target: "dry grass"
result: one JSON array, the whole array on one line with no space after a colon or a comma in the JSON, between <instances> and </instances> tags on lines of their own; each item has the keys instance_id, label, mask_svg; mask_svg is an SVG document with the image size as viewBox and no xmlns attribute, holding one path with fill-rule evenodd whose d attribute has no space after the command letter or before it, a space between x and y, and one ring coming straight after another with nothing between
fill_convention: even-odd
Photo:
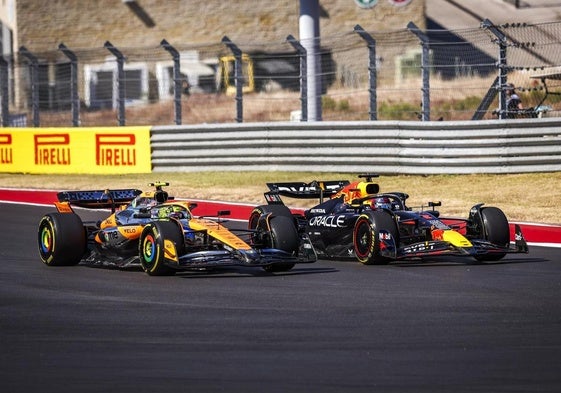
<instances>
[{"instance_id":1,"label":"dry grass","mask_svg":"<svg viewBox=\"0 0 561 393\"><path fill-rule=\"evenodd\" d=\"M384 176L378 179L382 191L403 191L410 195L409 206L426 205L428 201L442 201L441 213L465 218L471 205L482 202L502 208L511 221L530 221L548 223L561 223L558 212L561 192L561 172L549 173L494 175L447 175L413 176L408 175ZM125 175L59 175L53 176L21 174L0 174L2 187L53 189L138 188L145 189L150 181L170 181L169 193L180 197L213 200L220 200L258 204L264 203L263 192L267 191L265 182L329 180L356 179L356 174L327 173L250 172L206 172L202 173L168 173ZM311 206L312 201L285 199L286 203L295 207Z\"/></svg>"}]
</instances>

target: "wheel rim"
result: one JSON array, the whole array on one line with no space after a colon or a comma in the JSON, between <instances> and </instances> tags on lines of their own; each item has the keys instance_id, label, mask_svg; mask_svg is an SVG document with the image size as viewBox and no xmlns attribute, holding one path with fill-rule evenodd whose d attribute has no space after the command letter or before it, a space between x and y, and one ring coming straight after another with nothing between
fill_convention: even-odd
<instances>
[{"instance_id":1,"label":"wheel rim","mask_svg":"<svg viewBox=\"0 0 561 393\"><path fill-rule=\"evenodd\" d=\"M354 241L355 251L357 257L362 260L368 258L372 249L373 238L371 230L370 225L367 220L361 219L357 224L355 231Z\"/></svg>"},{"instance_id":2,"label":"wheel rim","mask_svg":"<svg viewBox=\"0 0 561 393\"><path fill-rule=\"evenodd\" d=\"M54 246L54 238L52 229L50 225L47 223L43 225L40 234L40 250L42 255L47 256L51 254L53 250Z\"/></svg>"},{"instance_id":3,"label":"wheel rim","mask_svg":"<svg viewBox=\"0 0 561 393\"><path fill-rule=\"evenodd\" d=\"M156 254L156 246L154 237L153 237L151 233L144 238L142 248L142 252L143 260L148 264L152 264L154 261Z\"/></svg>"}]
</instances>

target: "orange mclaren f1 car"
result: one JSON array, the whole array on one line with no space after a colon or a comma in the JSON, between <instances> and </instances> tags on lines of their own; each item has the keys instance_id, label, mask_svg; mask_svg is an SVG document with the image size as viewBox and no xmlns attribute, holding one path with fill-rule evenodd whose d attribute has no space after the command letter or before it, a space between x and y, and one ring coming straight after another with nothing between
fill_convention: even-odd
<instances>
[{"instance_id":1,"label":"orange mclaren f1 car","mask_svg":"<svg viewBox=\"0 0 561 393\"><path fill-rule=\"evenodd\" d=\"M150 183L154 190L144 192L136 189L73 191L65 191L57 194L56 212L46 214L40 221L38 231L38 246L41 259L48 266L75 265L82 261L109 261L113 264L121 267L139 264L148 275L168 275L180 270L211 268L222 266L259 266L268 272L288 271L297 263L308 263L316 261L316 255L306 234L298 232L290 218L271 215L263 216L252 230L227 229L222 218L230 212L220 210L215 217L195 217L192 212L197 204L187 201L174 199L162 188L169 183ZM103 220L95 222L83 222L72 206L93 209L111 209L111 214Z\"/></svg>"}]
</instances>

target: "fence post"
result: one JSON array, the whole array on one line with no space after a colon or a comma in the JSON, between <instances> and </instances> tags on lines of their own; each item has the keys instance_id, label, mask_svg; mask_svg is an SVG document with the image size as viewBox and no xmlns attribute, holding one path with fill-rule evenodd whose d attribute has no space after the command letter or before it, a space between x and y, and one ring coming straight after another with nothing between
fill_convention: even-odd
<instances>
[{"instance_id":1,"label":"fence post","mask_svg":"<svg viewBox=\"0 0 561 393\"><path fill-rule=\"evenodd\" d=\"M243 83L242 60L242 51L226 36L222 37L222 42L230 49L234 56L235 60L234 67L236 94L235 98L236 102L236 122L243 122Z\"/></svg>"},{"instance_id":2,"label":"fence post","mask_svg":"<svg viewBox=\"0 0 561 393\"><path fill-rule=\"evenodd\" d=\"M295 48L299 55L300 59L300 89L301 111L301 121L308 121L308 109L307 111L308 103L307 74L307 50L291 35L287 35L287 41Z\"/></svg>"},{"instance_id":3,"label":"fence post","mask_svg":"<svg viewBox=\"0 0 561 393\"><path fill-rule=\"evenodd\" d=\"M307 118L312 121L322 121L322 80L320 42L320 9L319 0L300 0L299 33L300 43L306 50L305 54L306 60L306 70L307 76L305 80L307 87L306 91L308 108L307 113Z\"/></svg>"},{"instance_id":4,"label":"fence post","mask_svg":"<svg viewBox=\"0 0 561 393\"><path fill-rule=\"evenodd\" d=\"M174 65L174 96L175 118L175 125L182 125L182 109L181 105L182 89L182 81L180 69L180 54L167 40L163 39L160 44L164 49L170 53L173 59Z\"/></svg>"},{"instance_id":5,"label":"fence post","mask_svg":"<svg viewBox=\"0 0 561 393\"><path fill-rule=\"evenodd\" d=\"M60 43L58 48L62 51L65 56L70 60L71 68L71 83L70 87L71 97L71 102L72 122L73 126L79 126L80 124L79 116L80 112L80 103L78 93L78 69L77 58L75 54L67 47L62 43Z\"/></svg>"},{"instance_id":6,"label":"fence post","mask_svg":"<svg viewBox=\"0 0 561 393\"><path fill-rule=\"evenodd\" d=\"M125 101L124 64L125 58L123 54L108 41L105 41L104 47L110 51L116 58L118 66L118 76L117 80L118 90L118 97L117 101L118 105L118 120L119 126L125 126Z\"/></svg>"},{"instance_id":7,"label":"fence post","mask_svg":"<svg viewBox=\"0 0 561 393\"><path fill-rule=\"evenodd\" d=\"M32 110L33 123L34 127L40 127L39 112L39 97L38 74L38 61L37 57L27 50L27 47L21 46L19 50L20 54L27 58L29 60L31 68L31 88Z\"/></svg>"},{"instance_id":8,"label":"fence post","mask_svg":"<svg viewBox=\"0 0 561 393\"><path fill-rule=\"evenodd\" d=\"M497 38L497 42L499 46L499 59L497 65L499 69L498 83L496 88L499 92L499 119L506 119L507 115L506 98L505 88L507 83L507 39L506 35L495 26L493 24L489 19L485 19L481 24L482 27L490 31Z\"/></svg>"},{"instance_id":9,"label":"fence post","mask_svg":"<svg viewBox=\"0 0 561 393\"><path fill-rule=\"evenodd\" d=\"M3 127L8 127L10 124L9 117L9 103L8 72L8 63L3 56L0 56L0 96L1 104L0 102L1 118L1 122Z\"/></svg>"},{"instance_id":10,"label":"fence post","mask_svg":"<svg viewBox=\"0 0 561 393\"><path fill-rule=\"evenodd\" d=\"M369 110L370 120L377 120L377 79L376 56L376 42L374 38L364 30L361 26L357 24L354 28L354 32L355 32L365 41L366 41L369 52L369 63L368 67L369 73L369 86L370 108Z\"/></svg>"},{"instance_id":11,"label":"fence post","mask_svg":"<svg viewBox=\"0 0 561 393\"><path fill-rule=\"evenodd\" d=\"M485 114L493 100L494 100L497 94L497 88L499 85L499 77L496 77L494 81L492 82L491 86L482 100L479 106L472 117L472 120L481 120Z\"/></svg>"},{"instance_id":12,"label":"fence post","mask_svg":"<svg viewBox=\"0 0 561 393\"><path fill-rule=\"evenodd\" d=\"M407 28L421 40L422 52L421 60L422 78L422 91L423 95L422 100L422 120L426 121L430 120L430 67L429 44L428 36L421 31L413 22L408 22Z\"/></svg>"}]
</instances>

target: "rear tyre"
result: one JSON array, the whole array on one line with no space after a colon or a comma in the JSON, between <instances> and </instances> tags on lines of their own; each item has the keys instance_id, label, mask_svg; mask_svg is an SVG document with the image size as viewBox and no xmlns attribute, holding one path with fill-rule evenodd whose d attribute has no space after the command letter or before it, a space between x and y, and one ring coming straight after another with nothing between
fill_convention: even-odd
<instances>
[{"instance_id":1,"label":"rear tyre","mask_svg":"<svg viewBox=\"0 0 561 393\"><path fill-rule=\"evenodd\" d=\"M170 221L154 221L145 226L141 234L139 242L139 257L142 268L149 276L163 276L175 274L176 270L166 265L165 258L165 240L171 241L174 245L178 256L183 255L185 245L183 232L176 222Z\"/></svg>"},{"instance_id":2,"label":"rear tyre","mask_svg":"<svg viewBox=\"0 0 561 393\"><path fill-rule=\"evenodd\" d=\"M510 231L508 221L504 213L499 208L493 207L486 207L481 209L481 214L483 229L483 235L484 239L498 246L508 248L510 241ZM499 253L475 256L476 259L480 261L494 261L502 259L507 254L506 253Z\"/></svg>"},{"instance_id":3,"label":"rear tyre","mask_svg":"<svg viewBox=\"0 0 561 393\"><path fill-rule=\"evenodd\" d=\"M270 230L269 237L270 247L282 250L295 256L298 252L300 241L299 235L295 226L293 218L280 215L271 217L269 221ZM278 272L291 270L295 264L293 263L279 263L265 266L262 268L268 272Z\"/></svg>"},{"instance_id":4,"label":"rear tyre","mask_svg":"<svg viewBox=\"0 0 561 393\"><path fill-rule=\"evenodd\" d=\"M42 262L49 266L68 266L78 264L85 254L87 242L85 229L80 217L73 213L51 213L44 216L39 223L38 234L38 246L39 252Z\"/></svg>"},{"instance_id":5,"label":"rear tyre","mask_svg":"<svg viewBox=\"0 0 561 393\"><path fill-rule=\"evenodd\" d=\"M287 217L292 218L292 214L289 208L284 205L262 205L254 208L251 213L248 222L248 228L252 230L257 228L258 221L261 216L272 213L273 216L283 216Z\"/></svg>"},{"instance_id":6,"label":"rear tyre","mask_svg":"<svg viewBox=\"0 0 561 393\"><path fill-rule=\"evenodd\" d=\"M380 230L387 230L397 243L397 227L394 220L388 213L375 211L369 214L364 214L358 217L353 230L353 247L357 260L363 264L368 265L374 264L379 265L388 264L392 259L381 255L380 250L381 245L380 238Z\"/></svg>"}]
</instances>

